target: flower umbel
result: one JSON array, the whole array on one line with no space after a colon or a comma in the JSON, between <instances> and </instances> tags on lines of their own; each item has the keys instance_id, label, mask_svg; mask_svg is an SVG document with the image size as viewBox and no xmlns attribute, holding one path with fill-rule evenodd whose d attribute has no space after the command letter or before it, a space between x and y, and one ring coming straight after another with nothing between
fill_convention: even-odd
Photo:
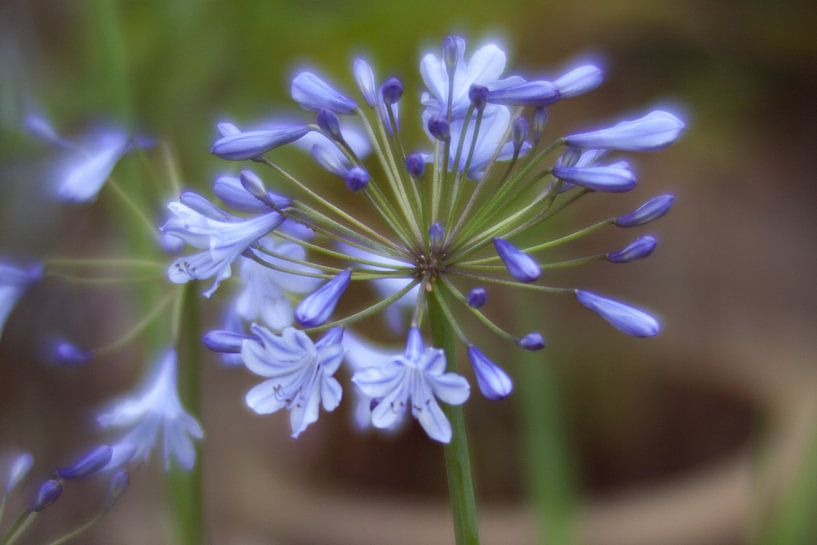
<instances>
[{"instance_id":1,"label":"flower umbel","mask_svg":"<svg viewBox=\"0 0 817 545\"><path fill-rule=\"evenodd\" d=\"M658 109L634 120L546 141L549 108L599 87L604 74L594 65L577 66L550 82L506 74L506 53L495 44L486 44L469 56L464 38L448 37L439 53L425 54L419 65L425 89L419 98L419 116L428 140L416 146L401 129L397 115L410 115L409 88L397 76L378 81L370 64L357 59L352 71L362 96L359 101L312 72L297 73L292 82L292 98L307 111L303 120L249 134L223 123L213 153L231 160L248 159L265 166L294 191L286 197L270 194L257 176L244 173L238 182L228 177L217 182L213 191L242 216L220 210L200 196L183 195L164 230L202 251L174 262L169 274L174 283L215 276L217 284L229 276L231 263L241 259L244 284L238 314L248 323L261 318L268 325L207 336L208 346L234 357L239 353L249 370L268 379L248 392L247 404L259 414L289 409L293 437L317 420L321 404L329 412L341 402L341 384L333 377L343 357L340 329L385 312L389 326L408 330L406 352L393 358L373 357L369 366L356 355L353 380L365 400L372 401L371 422L376 428L394 428L409 410L432 439L448 443L452 430L438 403L461 404L468 398L469 386L438 349L423 346L422 331L430 296L435 298L453 330L467 348L478 389L489 399L503 399L513 391L512 377L469 339L457 313L471 314L489 330L523 350L542 350L546 342L540 332L510 333L490 318L487 289L525 289L533 295L570 295L626 334L643 338L659 333L659 322L645 311L579 288L542 285L548 271L601 262L625 264L650 256L657 240L648 234L603 253L560 261L542 259L545 252L603 230L644 225L663 216L672 205L672 195L656 196L634 211L613 216L570 233L532 243L526 241L558 213L592 194L614 195L635 189L637 179L629 163L614 154L624 151L654 151L670 144L681 135L685 124L672 113ZM289 142L310 152L321 168L344 180L353 202L371 208L367 219L326 197L330 193L281 167L275 158ZM379 299L339 316L346 302L360 302L359 284L371 284ZM278 275L301 279L294 289L275 289ZM310 237L287 232L286 224L308 226ZM355 123L364 128L364 143L352 138ZM327 331L318 342L311 336Z\"/></svg>"}]
</instances>

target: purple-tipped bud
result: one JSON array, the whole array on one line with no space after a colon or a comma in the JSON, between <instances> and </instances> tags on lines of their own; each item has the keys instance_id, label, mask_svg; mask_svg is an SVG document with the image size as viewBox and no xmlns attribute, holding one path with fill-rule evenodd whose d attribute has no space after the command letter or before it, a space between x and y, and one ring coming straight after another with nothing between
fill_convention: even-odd
<instances>
[{"instance_id":1,"label":"purple-tipped bud","mask_svg":"<svg viewBox=\"0 0 817 545\"><path fill-rule=\"evenodd\" d=\"M669 112L657 110L650 113L639 119L621 122L611 127L589 132L570 135L564 138L568 145L585 149L592 148L599 148L623 151L652 151L664 148L677 139L685 128L684 123L677 117Z\"/></svg>"},{"instance_id":2,"label":"purple-tipped bud","mask_svg":"<svg viewBox=\"0 0 817 545\"><path fill-rule=\"evenodd\" d=\"M500 400L509 396L513 389L513 385L512 381L505 371L492 361L480 350L474 346L468 347L468 356L477 380L478 387L483 395L487 398L493 400Z\"/></svg>"},{"instance_id":3,"label":"purple-tipped bud","mask_svg":"<svg viewBox=\"0 0 817 545\"><path fill-rule=\"evenodd\" d=\"M435 115L430 118L427 124L427 127L431 135L438 140L445 142L450 140L450 125L443 116Z\"/></svg>"},{"instance_id":4,"label":"purple-tipped bud","mask_svg":"<svg viewBox=\"0 0 817 545\"><path fill-rule=\"evenodd\" d=\"M211 153L225 160L243 160L259 158L265 153L271 150L298 140L309 132L309 128L305 126L291 126L262 130L246 131L235 134L224 136L216 141L211 148Z\"/></svg>"},{"instance_id":5,"label":"purple-tipped bud","mask_svg":"<svg viewBox=\"0 0 817 545\"><path fill-rule=\"evenodd\" d=\"M477 287L470 290L467 296L467 302L470 307L477 309L482 308L486 304L487 300L487 292L485 288Z\"/></svg>"},{"instance_id":6,"label":"purple-tipped bud","mask_svg":"<svg viewBox=\"0 0 817 545\"><path fill-rule=\"evenodd\" d=\"M515 85L494 90L486 93L486 101L495 104L519 106L529 106L542 107L552 103L560 98L559 91L555 85L547 81L541 80L537 81L525 82Z\"/></svg>"},{"instance_id":7,"label":"purple-tipped bud","mask_svg":"<svg viewBox=\"0 0 817 545\"><path fill-rule=\"evenodd\" d=\"M374 73L370 65L364 59L355 59L353 66L353 71L356 82L365 100L370 107L375 107L377 102Z\"/></svg>"},{"instance_id":8,"label":"purple-tipped bud","mask_svg":"<svg viewBox=\"0 0 817 545\"><path fill-rule=\"evenodd\" d=\"M595 312L616 328L626 334L635 337L649 337L657 335L660 331L661 327L658 321L652 316L642 310L608 298L583 290L576 290L576 298L583 306Z\"/></svg>"},{"instance_id":9,"label":"purple-tipped bud","mask_svg":"<svg viewBox=\"0 0 817 545\"><path fill-rule=\"evenodd\" d=\"M257 213L265 213L269 211L270 205L274 208L281 209L289 207L291 203L291 199L281 195L268 191L265 199L259 199L252 194L248 192L240 178L229 176L222 176L217 179L213 186L213 191L225 204L239 211Z\"/></svg>"},{"instance_id":10,"label":"purple-tipped bud","mask_svg":"<svg viewBox=\"0 0 817 545\"><path fill-rule=\"evenodd\" d=\"M506 240L499 238L494 238L493 240L496 251L502 260L511 276L520 281L528 283L536 281L539 277L541 273L541 269L538 263L530 256L522 251Z\"/></svg>"},{"instance_id":11,"label":"purple-tipped bud","mask_svg":"<svg viewBox=\"0 0 817 545\"><path fill-rule=\"evenodd\" d=\"M61 479L66 480L80 479L94 474L105 468L110 461L114 450L110 446L104 445L99 445L88 452L71 465L66 467L57 469L56 473Z\"/></svg>"},{"instance_id":12,"label":"purple-tipped bud","mask_svg":"<svg viewBox=\"0 0 817 545\"><path fill-rule=\"evenodd\" d=\"M381 95L385 104L389 105L397 103L403 95L403 85L400 79L395 77L390 77L381 85Z\"/></svg>"},{"instance_id":13,"label":"purple-tipped bud","mask_svg":"<svg viewBox=\"0 0 817 545\"><path fill-rule=\"evenodd\" d=\"M620 250L606 254L606 259L611 262L619 264L624 263L628 263L637 259L645 258L652 254L657 244L657 240L653 236L645 235L636 239Z\"/></svg>"},{"instance_id":14,"label":"purple-tipped bud","mask_svg":"<svg viewBox=\"0 0 817 545\"><path fill-rule=\"evenodd\" d=\"M355 166L348 170L344 176L344 181L349 189L354 192L360 191L366 187L370 178L368 172L361 167Z\"/></svg>"},{"instance_id":15,"label":"purple-tipped bud","mask_svg":"<svg viewBox=\"0 0 817 545\"><path fill-rule=\"evenodd\" d=\"M480 111L484 109L488 101L489 89L485 86L474 84L469 89L469 99L476 110Z\"/></svg>"},{"instance_id":16,"label":"purple-tipped bud","mask_svg":"<svg viewBox=\"0 0 817 545\"><path fill-rule=\"evenodd\" d=\"M518 154L527 137L529 130L529 126L528 122L525 118L520 116L515 119L512 125L512 137L514 148L514 153Z\"/></svg>"},{"instance_id":17,"label":"purple-tipped bud","mask_svg":"<svg viewBox=\"0 0 817 545\"><path fill-rule=\"evenodd\" d=\"M340 298L348 287L351 277L351 269L346 269L305 298L301 302L296 309L295 316L298 323L304 327L316 327L327 321L334 310Z\"/></svg>"},{"instance_id":18,"label":"purple-tipped bud","mask_svg":"<svg viewBox=\"0 0 817 545\"><path fill-rule=\"evenodd\" d=\"M425 169L425 161L422 153L416 152L417 153L412 153L406 156L405 163L406 170L413 178L420 178L423 176Z\"/></svg>"},{"instance_id":19,"label":"purple-tipped bud","mask_svg":"<svg viewBox=\"0 0 817 545\"><path fill-rule=\"evenodd\" d=\"M54 341L52 346L50 356L52 363L62 366L71 367L78 367L90 362L93 357L92 351L83 350L73 343L63 339Z\"/></svg>"},{"instance_id":20,"label":"purple-tipped bud","mask_svg":"<svg viewBox=\"0 0 817 545\"><path fill-rule=\"evenodd\" d=\"M577 167L566 167L558 166L553 168L553 175L560 179L595 191L614 192L625 192L634 188L636 184L636 176L625 162L620 162L615 164L603 166Z\"/></svg>"},{"instance_id":21,"label":"purple-tipped bud","mask_svg":"<svg viewBox=\"0 0 817 545\"><path fill-rule=\"evenodd\" d=\"M63 487L60 481L55 479L51 479L44 482L37 491L31 505L31 510L36 513L44 510L55 503L62 493Z\"/></svg>"},{"instance_id":22,"label":"purple-tipped bud","mask_svg":"<svg viewBox=\"0 0 817 545\"><path fill-rule=\"evenodd\" d=\"M323 108L317 115L317 123L325 135L336 141L340 142L344 141L341 131L338 117L332 112Z\"/></svg>"},{"instance_id":23,"label":"purple-tipped bud","mask_svg":"<svg viewBox=\"0 0 817 545\"><path fill-rule=\"evenodd\" d=\"M603 74L600 68L593 65L585 65L576 68L568 72L557 79L552 83L558 88L561 98L567 98L576 96L592 90L598 87L603 82Z\"/></svg>"},{"instance_id":24,"label":"purple-tipped bud","mask_svg":"<svg viewBox=\"0 0 817 545\"><path fill-rule=\"evenodd\" d=\"M544 338L539 332L532 332L522 337L517 340L517 345L528 351L538 351L544 349L546 345Z\"/></svg>"},{"instance_id":25,"label":"purple-tipped bud","mask_svg":"<svg viewBox=\"0 0 817 545\"><path fill-rule=\"evenodd\" d=\"M459 54L458 42L463 39L455 36L447 36L443 42L443 58L448 74L452 74L455 70Z\"/></svg>"},{"instance_id":26,"label":"purple-tipped bud","mask_svg":"<svg viewBox=\"0 0 817 545\"><path fill-rule=\"evenodd\" d=\"M544 107L537 107L534 111L532 129L532 139L538 142L541 138L547 125L549 118L549 111Z\"/></svg>"},{"instance_id":27,"label":"purple-tipped bud","mask_svg":"<svg viewBox=\"0 0 817 545\"><path fill-rule=\"evenodd\" d=\"M10 493L18 484L24 480L33 465L34 460L32 454L25 452L14 457L9 466L8 471L5 477L4 489L6 494Z\"/></svg>"},{"instance_id":28,"label":"purple-tipped bud","mask_svg":"<svg viewBox=\"0 0 817 545\"><path fill-rule=\"evenodd\" d=\"M124 469L120 469L112 476L109 486L109 502L112 502L119 498L127 489L129 485L129 472Z\"/></svg>"},{"instance_id":29,"label":"purple-tipped bud","mask_svg":"<svg viewBox=\"0 0 817 545\"><path fill-rule=\"evenodd\" d=\"M313 73L304 72L299 74L293 79L291 87L291 95L293 99L306 109L317 111L324 109L340 114L352 114L358 106L354 101L340 93Z\"/></svg>"},{"instance_id":30,"label":"purple-tipped bud","mask_svg":"<svg viewBox=\"0 0 817 545\"><path fill-rule=\"evenodd\" d=\"M429 229L429 243L432 248L440 248L444 241L445 235L445 230L441 222L434 222Z\"/></svg>"},{"instance_id":31,"label":"purple-tipped bud","mask_svg":"<svg viewBox=\"0 0 817 545\"><path fill-rule=\"evenodd\" d=\"M632 227L645 224L655 220L665 215L672 207L675 197L669 194L665 194L650 199L634 211L630 213L620 216L615 219L615 225L619 227Z\"/></svg>"},{"instance_id":32,"label":"purple-tipped bud","mask_svg":"<svg viewBox=\"0 0 817 545\"><path fill-rule=\"evenodd\" d=\"M222 353L240 353L244 339L252 339L253 337L227 330L212 330L204 335L202 339L204 345L211 351Z\"/></svg>"}]
</instances>

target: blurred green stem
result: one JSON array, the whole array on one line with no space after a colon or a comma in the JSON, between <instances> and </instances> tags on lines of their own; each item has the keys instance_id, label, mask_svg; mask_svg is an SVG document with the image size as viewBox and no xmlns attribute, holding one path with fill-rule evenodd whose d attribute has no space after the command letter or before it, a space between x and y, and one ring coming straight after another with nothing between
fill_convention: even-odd
<instances>
[{"instance_id":1,"label":"blurred green stem","mask_svg":"<svg viewBox=\"0 0 817 545\"><path fill-rule=\"evenodd\" d=\"M201 422L200 386L201 382L201 328L199 310L199 283L191 282L185 285L178 317L176 346L178 357L178 369L179 389L182 402L186 409ZM202 456L201 447L196 445L196 464L190 472L175 467L170 474L171 497L173 504L180 545L201 545L205 543L202 486Z\"/></svg>"},{"instance_id":2,"label":"blurred green stem","mask_svg":"<svg viewBox=\"0 0 817 545\"><path fill-rule=\"evenodd\" d=\"M452 441L444 447L444 452L455 536L457 545L479 545L479 538L474 487L463 407L444 405L444 410L452 425ZM429 300L429 319L434 345L442 348L445 352L448 370L453 372L456 368L455 333L448 322L437 298L441 296L440 291L435 290Z\"/></svg>"}]
</instances>

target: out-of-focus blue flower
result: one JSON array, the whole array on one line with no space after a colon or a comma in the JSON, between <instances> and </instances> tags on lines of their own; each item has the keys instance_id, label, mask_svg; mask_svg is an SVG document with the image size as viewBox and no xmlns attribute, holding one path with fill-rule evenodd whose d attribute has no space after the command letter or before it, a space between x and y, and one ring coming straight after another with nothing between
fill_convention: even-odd
<instances>
[{"instance_id":1,"label":"out-of-focus blue flower","mask_svg":"<svg viewBox=\"0 0 817 545\"><path fill-rule=\"evenodd\" d=\"M222 218L204 214L202 209L195 210L187 204L173 202L167 206L173 215L160 230L164 232L181 238L189 245L205 251L174 260L168 270L168 278L175 283L184 283L194 280L216 277L213 285L205 293L209 298L223 280L231 276L231 263L257 241L275 229L282 221L283 217L276 212L271 212L248 219L234 218L232 222Z\"/></svg>"},{"instance_id":2,"label":"out-of-focus blue flower","mask_svg":"<svg viewBox=\"0 0 817 545\"><path fill-rule=\"evenodd\" d=\"M672 206L675 198L673 195L665 194L650 199L634 211L620 216L615 219L615 225L626 228L643 225L659 218L666 214Z\"/></svg>"},{"instance_id":3,"label":"out-of-focus blue flower","mask_svg":"<svg viewBox=\"0 0 817 545\"><path fill-rule=\"evenodd\" d=\"M298 323L305 327L313 327L318 326L326 322L334 310L336 305L350 283L351 275L351 269L346 269L320 287L302 300L296 309L295 316Z\"/></svg>"},{"instance_id":4,"label":"out-of-focus blue flower","mask_svg":"<svg viewBox=\"0 0 817 545\"><path fill-rule=\"evenodd\" d=\"M606 254L606 259L613 263L628 263L634 260L648 257L654 250L657 244L657 240L653 236L645 235L636 239L620 250Z\"/></svg>"},{"instance_id":5,"label":"out-of-focus blue flower","mask_svg":"<svg viewBox=\"0 0 817 545\"><path fill-rule=\"evenodd\" d=\"M487 300L487 292L485 288L477 287L470 290L467 296L467 302L470 307L477 309L482 308L486 304Z\"/></svg>"},{"instance_id":6,"label":"out-of-focus blue flower","mask_svg":"<svg viewBox=\"0 0 817 545\"><path fill-rule=\"evenodd\" d=\"M569 71L553 81L553 84L558 90L560 98L567 98L576 96L592 90L598 87L603 82L603 73L601 69L593 65L581 65Z\"/></svg>"},{"instance_id":7,"label":"out-of-focus blue flower","mask_svg":"<svg viewBox=\"0 0 817 545\"><path fill-rule=\"evenodd\" d=\"M544 349L546 345L544 338L539 332L532 332L524 336L517 340L517 344L522 348L529 351L536 351Z\"/></svg>"},{"instance_id":8,"label":"out-of-focus blue flower","mask_svg":"<svg viewBox=\"0 0 817 545\"><path fill-rule=\"evenodd\" d=\"M224 135L213 144L211 151L214 155L226 160L243 160L260 158L264 153L276 148L293 142L301 138L311 130L305 125L294 125L267 129L243 131Z\"/></svg>"},{"instance_id":9,"label":"out-of-focus blue flower","mask_svg":"<svg viewBox=\"0 0 817 545\"><path fill-rule=\"evenodd\" d=\"M541 269L538 263L530 256L506 240L499 238L494 238L493 242L498 255L502 260L511 276L522 282L533 282L537 280L541 274Z\"/></svg>"},{"instance_id":10,"label":"out-of-focus blue flower","mask_svg":"<svg viewBox=\"0 0 817 545\"><path fill-rule=\"evenodd\" d=\"M440 115L432 115L425 121L425 126L432 138L441 141L450 141L451 136L450 131L450 125L444 117Z\"/></svg>"},{"instance_id":11,"label":"out-of-focus blue flower","mask_svg":"<svg viewBox=\"0 0 817 545\"><path fill-rule=\"evenodd\" d=\"M0 338L2 338L3 329L7 320L18 301L29 287L43 277L43 268L41 264L36 264L25 269L6 261L0 261Z\"/></svg>"},{"instance_id":12,"label":"out-of-focus blue flower","mask_svg":"<svg viewBox=\"0 0 817 545\"><path fill-rule=\"evenodd\" d=\"M466 401L470 393L470 387L464 378L454 373L445 373L445 356L442 350L434 348L425 348L420 331L416 328L410 328L405 353L395 357L387 364L365 368L356 372L352 380L365 395L375 400L377 404L372 413L372 423L376 428L388 429L398 425L410 407L412 416L418 421L432 439L444 443L450 442L452 433L450 424L438 403L437 399L452 405L459 405Z\"/></svg>"},{"instance_id":13,"label":"out-of-focus blue flower","mask_svg":"<svg viewBox=\"0 0 817 545\"><path fill-rule=\"evenodd\" d=\"M28 474L34 462L33 456L27 452L15 454L10 460L6 469L4 466L3 485L4 494L7 494L14 490L18 484L22 482Z\"/></svg>"},{"instance_id":14,"label":"out-of-focus blue flower","mask_svg":"<svg viewBox=\"0 0 817 545\"><path fill-rule=\"evenodd\" d=\"M332 111L339 114L352 114L357 107L356 103L336 90L316 75L310 72L302 72L292 80L291 91L291 97L303 107L310 110L318 111L323 109Z\"/></svg>"},{"instance_id":15,"label":"out-of-focus blue flower","mask_svg":"<svg viewBox=\"0 0 817 545\"><path fill-rule=\"evenodd\" d=\"M113 455L107 467L119 467L132 460L147 460L157 443L162 442L162 454L165 470L170 469L172 460L185 470L194 468L196 455L193 440L203 439L204 433L198 421L185 410L180 401L177 389L177 360L175 351L167 350L157 361L144 381L134 392L113 403L96 418L100 426L107 429L128 429L126 433L113 444Z\"/></svg>"},{"instance_id":16,"label":"out-of-focus blue flower","mask_svg":"<svg viewBox=\"0 0 817 545\"><path fill-rule=\"evenodd\" d=\"M610 165L581 167L570 167L556 166L553 170L554 176L560 179L595 191L616 192L625 192L634 188L636 184L636 177L630 168L628 163L622 161Z\"/></svg>"},{"instance_id":17,"label":"out-of-focus blue flower","mask_svg":"<svg viewBox=\"0 0 817 545\"><path fill-rule=\"evenodd\" d=\"M384 102L388 105L392 105L398 102L402 96L403 92L403 85L401 79L394 77L388 77L381 86L380 92Z\"/></svg>"},{"instance_id":18,"label":"out-of-focus blue flower","mask_svg":"<svg viewBox=\"0 0 817 545\"><path fill-rule=\"evenodd\" d=\"M119 469L114 474L109 483L109 496L108 500L110 504L117 499L127 490L130 481L129 472L124 469Z\"/></svg>"},{"instance_id":19,"label":"out-of-focus blue flower","mask_svg":"<svg viewBox=\"0 0 817 545\"><path fill-rule=\"evenodd\" d=\"M32 512L37 513L41 512L55 503L61 495L63 491L62 483L56 479L49 479L42 484L38 489L35 495L30 508Z\"/></svg>"},{"instance_id":20,"label":"out-of-focus blue flower","mask_svg":"<svg viewBox=\"0 0 817 545\"><path fill-rule=\"evenodd\" d=\"M78 367L92 361L93 355L91 351L81 349L74 343L65 339L55 339L51 344L49 358L51 362L57 365L71 367Z\"/></svg>"},{"instance_id":21,"label":"out-of-focus blue flower","mask_svg":"<svg viewBox=\"0 0 817 545\"><path fill-rule=\"evenodd\" d=\"M268 379L249 390L246 396L246 405L258 414L270 414L282 409L290 410L290 422L293 438L297 438L307 427L318 419L320 406L330 413L339 405L342 395L342 388L333 376L341 364L343 357L343 348L341 342L343 330L338 328L328 331L321 339L314 343L304 332L288 327L278 336L263 327L253 324L252 331L258 339L245 340L242 349L242 358L247 368L254 373Z\"/></svg>"},{"instance_id":22,"label":"out-of-focus blue flower","mask_svg":"<svg viewBox=\"0 0 817 545\"><path fill-rule=\"evenodd\" d=\"M411 153L406 156L405 163L406 170L413 178L421 178L425 171L425 158L423 153Z\"/></svg>"},{"instance_id":23,"label":"out-of-focus blue flower","mask_svg":"<svg viewBox=\"0 0 817 545\"><path fill-rule=\"evenodd\" d=\"M585 149L590 148L599 148L623 151L652 151L664 148L676 140L684 129L685 125L678 117L666 111L656 110L638 119L619 123L611 127L589 132L573 134L565 137L565 142L571 146Z\"/></svg>"},{"instance_id":24,"label":"out-of-focus blue flower","mask_svg":"<svg viewBox=\"0 0 817 545\"><path fill-rule=\"evenodd\" d=\"M72 464L56 470L56 475L63 480L68 480L81 479L92 475L102 470L108 465L112 458L113 450L110 446L104 445L98 445L86 453Z\"/></svg>"},{"instance_id":25,"label":"out-of-focus blue flower","mask_svg":"<svg viewBox=\"0 0 817 545\"><path fill-rule=\"evenodd\" d=\"M478 348L472 345L468 349L468 356L470 361L481 393L487 398L493 400L498 400L503 399L509 396L513 389L513 385L512 381L506 372L491 360Z\"/></svg>"},{"instance_id":26,"label":"out-of-focus blue flower","mask_svg":"<svg viewBox=\"0 0 817 545\"><path fill-rule=\"evenodd\" d=\"M649 337L657 335L661 328L659 323L654 317L639 309L594 293L582 290L576 290L576 298L582 305L598 314L616 328L626 334L636 337Z\"/></svg>"}]
</instances>

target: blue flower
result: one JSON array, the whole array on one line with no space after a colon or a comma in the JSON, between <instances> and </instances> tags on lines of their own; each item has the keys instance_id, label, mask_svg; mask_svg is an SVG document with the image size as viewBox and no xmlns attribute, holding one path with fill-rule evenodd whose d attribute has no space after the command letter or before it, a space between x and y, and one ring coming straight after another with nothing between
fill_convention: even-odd
<instances>
[{"instance_id":1,"label":"blue flower","mask_svg":"<svg viewBox=\"0 0 817 545\"><path fill-rule=\"evenodd\" d=\"M676 116L666 111L656 110L638 119L619 123L611 127L584 133L573 134L565 137L565 141L568 145L580 148L599 148L622 151L652 151L664 148L677 139L685 128L684 123Z\"/></svg>"},{"instance_id":2,"label":"blue flower","mask_svg":"<svg viewBox=\"0 0 817 545\"><path fill-rule=\"evenodd\" d=\"M506 240L499 238L494 238L493 242L497 253L502 260L511 276L522 282L533 282L537 280L541 274L541 269L538 263L531 257Z\"/></svg>"},{"instance_id":3,"label":"blue flower","mask_svg":"<svg viewBox=\"0 0 817 545\"><path fill-rule=\"evenodd\" d=\"M231 263L250 247L281 224L283 217L275 211L244 220L231 217L222 212L219 217L215 213L205 214L203 209L195 210L186 204L174 202L167 205L173 216L161 229L165 233L176 236L195 248L204 249L202 252L176 259L168 269L168 278L175 283L184 283L194 280L216 277L213 285L205 293L209 298L222 281L231 276Z\"/></svg>"},{"instance_id":4,"label":"blue flower","mask_svg":"<svg viewBox=\"0 0 817 545\"><path fill-rule=\"evenodd\" d=\"M315 343L303 332L292 328L285 328L281 335L275 335L263 326L253 325L252 331L258 338L245 340L242 347L242 358L247 368L254 373L268 379L249 390L246 396L247 406L259 414L270 414L282 409L290 410L290 422L293 438L297 438L307 427L318 419L320 406L330 413L339 405L342 395L342 388L333 376L343 360L342 329L338 328L329 331Z\"/></svg>"},{"instance_id":5,"label":"blue flower","mask_svg":"<svg viewBox=\"0 0 817 545\"><path fill-rule=\"evenodd\" d=\"M537 81L522 81L517 84L503 87L489 91L487 98L488 102L494 104L520 106L545 106L554 102L560 98L560 94L559 90L553 83L542 80Z\"/></svg>"},{"instance_id":6,"label":"blue flower","mask_svg":"<svg viewBox=\"0 0 817 545\"><path fill-rule=\"evenodd\" d=\"M661 328L659 323L654 317L639 309L594 293L582 290L576 290L576 298L582 305L598 314L616 328L626 334L636 337L649 337L657 335Z\"/></svg>"},{"instance_id":7,"label":"blue flower","mask_svg":"<svg viewBox=\"0 0 817 545\"><path fill-rule=\"evenodd\" d=\"M615 224L620 227L630 227L639 226L655 220L665 215L673 205L675 197L670 194L665 194L650 199L634 211L620 216L615 219Z\"/></svg>"},{"instance_id":8,"label":"blue flower","mask_svg":"<svg viewBox=\"0 0 817 545\"><path fill-rule=\"evenodd\" d=\"M259 158L265 153L276 148L293 142L301 138L311 130L305 124L266 129L234 132L230 131L222 136L213 144L211 151L214 155L227 160L243 160Z\"/></svg>"},{"instance_id":9,"label":"blue flower","mask_svg":"<svg viewBox=\"0 0 817 545\"><path fill-rule=\"evenodd\" d=\"M470 393L470 387L464 378L454 373L445 373L445 356L442 350L434 348L425 348L420 331L413 327L409 332L405 354L394 357L389 364L362 369L356 372L352 380L365 395L375 400L377 404L372 413L372 423L376 428L389 429L399 424L410 406L412 416L418 421L432 439L444 443L450 442L452 433L450 424L438 403L437 399L452 405L459 405L466 401Z\"/></svg>"},{"instance_id":10,"label":"blue flower","mask_svg":"<svg viewBox=\"0 0 817 545\"><path fill-rule=\"evenodd\" d=\"M517 340L517 345L526 350L531 351L538 351L544 349L546 345L544 338L539 332L532 332L524 336Z\"/></svg>"},{"instance_id":11,"label":"blue flower","mask_svg":"<svg viewBox=\"0 0 817 545\"><path fill-rule=\"evenodd\" d=\"M188 470L194 468L196 455L192 439L201 439L205 436L199 422L185 410L180 401L177 389L177 364L176 353L172 349L166 351L156 362L141 385L135 392L113 403L109 408L97 416L100 427L127 430L123 436L114 443L112 457L107 467L119 467L133 460L146 461L158 443L162 442L162 454L165 470L170 469L172 459L183 469Z\"/></svg>"},{"instance_id":12,"label":"blue flower","mask_svg":"<svg viewBox=\"0 0 817 545\"><path fill-rule=\"evenodd\" d=\"M295 312L295 317L299 324L305 327L313 327L318 326L326 322L334 310L336 305L350 283L351 275L351 269L346 269L337 275L301 301Z\"/></svg>"},{"instance_id":13,"label":"blue flower","mask_svg":"<svg viewBox=\"0 0 817 545\"><path fill-rule=\"evenodd\" d=\"M317 111L325 109L340 114L352 114L357 107L355 102L342 94L311 72L302 72L293 79L291 87L291 95L293 99L306 109Z\"/></svg>"},{"instance_id":14,"label":"blue flower","mask_svg":"<svg viewBox=\"0 0 817 545\"><path fill-rule=\"evenodd\" d=\"M558 90L560 98L567 98L579 95L594 89L602 83L603 79L603 73L601 69L593 65L582 65L571 70L553 81L553 84Z\"/></svg>"},{"instance_id":15,"label":"blue flower","mask_svg":"<svg viewBox=\"0 0 817 545\"><path fill-rule=\"evenodd\" d=\"M493 400L500 400L509 396L513 389L513 383L511 379L505 371L490 359L478 348L472 345L468 347L468 356L470 361L481 393L487 398Z\"/></svg>"},{"instance_id":16,"label":"blue flower","mask_svg":"<svg viewBox=\"0 0 817 545\"><path fill-rule=\"evenodd\" d=\"M26 269L21 268L16 265L6 262L0 261L0 338L2 338L3 329L7 320L18 301L29 287L43 277L43 267L39 264L34 265Z\"/></svg>"},{"instance_id":17,"label":"blue flower","mask_svg":"<svg viewBox=\"0 0 817 545\"><path fill-rule=\"evenodd\" d=\"M627 192L636 186L636 177L630 168L628 163L622 161L610 165L581 167L567 167L557 166L552 170L555 177L584 187L595 191L618 192Z\"/></svg>"}]
</instances>

